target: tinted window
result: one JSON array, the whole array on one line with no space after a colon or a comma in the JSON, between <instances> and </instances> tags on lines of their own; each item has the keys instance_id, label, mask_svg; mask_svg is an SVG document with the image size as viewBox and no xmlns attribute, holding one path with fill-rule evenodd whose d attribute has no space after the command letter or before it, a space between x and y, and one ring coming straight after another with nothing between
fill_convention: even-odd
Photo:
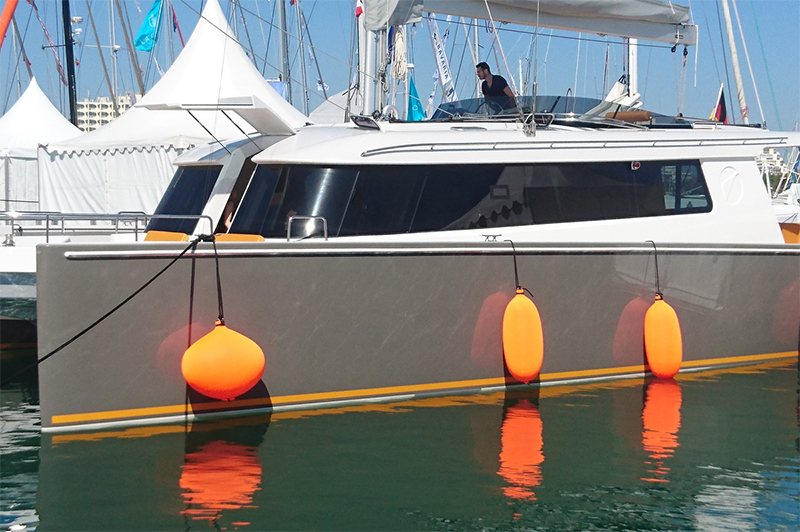
<instances>
[{"instance_id":1,"label":"tinted window","mask_svg":"<svg viewBox=\"0 0 800 532\"><path fill-rule=\"evenodd\" d=\"M357 171L352 169L304 167L289 167L278 169L259 167L243 199L231 229L234 233L257 233L269 238L285 237L287 233L288 219L293 216L312 216L325 218L331 234L335 235L341 223L353 192ZM322 234L322 224L318 222L294 221L292 237L299 238Z\"/></svg>"},{"instance_id":2,"label":"tinted window","mask_svg":"<svg viewBox=\"0 0 800 532\"><path fill-rule=\"evenodd\" d=\"M258 166L251 180L246 189L229 231L230 233L262 234L262 229L265 225L270 223L267 216L279 179L279 175L274 169L262 166Z\"/></svg>"},{"instance_id":3,"label":"tinted window","mask_svg":"<svg viewBox=\"0 0 800 532\"><path fill-rule=\"evenodd\" d=\"M698 161L644 162L628 162L518 165L379 166L331 168L308 167L258 168L246 192L233 223L232 232L261 234L266 237L285 237L288 218L293 215L322 216L328 221L329 235L371 235L630 218L711 211L711 202ZM321 224L294 222L292 236L299 237L321 234Z\"/></svg>"},{"instance_id":4,"label":"tinted window","mask_svg":"<svg viewBox=\"0 0 800 532\"><path fill-rule=\"evenodd\" d=\"M427 172L425 167L372 167L359 170L354 190L341 226L338 231L331 227L331 235L391 234L408 232L419 202L420 191L425 183Z\"/></svg>"},{"instance_id":5,"label":"tinted window","mask_svg":"<svg viewBox=\"0 0 800 532\"><path fill-rule=\"evenodd\" d=\"M181 167L174 176L155 211L155 214L178 215L201 215L221 171L222 166L203 166L201 167ZM189 233L193 232L197 224L197 219L152 219L146 230L156 230Z\"/></svg>"},{"instance_id":6,"label":"tinted window","mask_svg":"<svg viewBox=\"0 0 800 532\"><path fill-rule=\"evenodd\" d=\"M500 165L484 165L454 166L430 166L418 207L410 232L458 229L469 228L468 221L464 219L465 215L474 211L475 207L490 195L491 187L496 184L504 168Z\"/></svg>"}]
</instances>

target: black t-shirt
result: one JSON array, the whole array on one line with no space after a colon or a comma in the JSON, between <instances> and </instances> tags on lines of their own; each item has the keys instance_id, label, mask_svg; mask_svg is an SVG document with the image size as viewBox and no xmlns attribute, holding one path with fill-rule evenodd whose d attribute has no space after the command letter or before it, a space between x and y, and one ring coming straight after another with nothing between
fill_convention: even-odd
<instances>
[{"instance_id":1,"label":"black t-shirt","mask_svg":"<svg viewBox=\"0 0 800 532\"><path fill-rule=\"evenodd\" d=\"M492 80L492 84L490 87L485 79L482 84L482 91L485 97L495 97L506 96L504 90L508 85L507 81L503 77L499 75L493 75Z\"/></svg>"}]
</instances>

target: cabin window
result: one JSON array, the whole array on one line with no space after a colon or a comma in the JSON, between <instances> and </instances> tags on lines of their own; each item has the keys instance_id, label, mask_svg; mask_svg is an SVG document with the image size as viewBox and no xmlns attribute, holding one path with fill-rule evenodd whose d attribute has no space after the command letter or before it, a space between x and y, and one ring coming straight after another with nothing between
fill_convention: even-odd
<instances>
[{"instance_id":1,"label":"cabin window","mask_svg":"<svg viewBox=\"0 0 800 532\"><path fill-rule=\"evenodd\" d=\"M166 190L154 213L158 215L188 215L199 216L203 211L221 171L222 166L192 166L179 168ZM174 218L155 218L148 224L147 231L153 230L192 233L197 225L197 218L188 219Z\"/></svg>"},{"instance_id":2,"label":"cabin window","mask_svg":"<svg viewBox=\"0 0 800 532\"><path fill-rule=\"evenodd\" d=\"M323 168L300 166L270 168L258 166L234 221L233 232L258 233L266 237L285 237L288 217L292 215L323 216L328 221L329 236L372 235L634 218L711 211L711 203L699 161L625 162L516 165L381 166ZM291 231L294 237L312 236L322 231L320 225L304 224Z\"/></svg>"},{"instance_id":3,"label":"cabin window","mask_svg":"<svg viewBox=\"0 0 800 532\"><path fill-rule=\"evenodd\" d=\"M329 234L337 234L352 195L357 171L352 169L301 167L289 167L278 169L259 167L249 185L232 225L231 232L260 234L268 238L286 237L289 218L296 215L322 217L328 222ZM291 236L301 238L322 234L322 224L318 222L295 221Z\"/></svg>"}]
</instances>

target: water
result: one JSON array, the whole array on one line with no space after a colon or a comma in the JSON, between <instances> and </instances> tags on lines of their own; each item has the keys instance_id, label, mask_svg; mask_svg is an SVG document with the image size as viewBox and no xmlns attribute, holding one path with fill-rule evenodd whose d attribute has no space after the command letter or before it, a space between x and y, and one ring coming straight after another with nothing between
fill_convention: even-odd
<instances>
[{"instance_id":1,"label":"water","mask_svg":"<svg viewBox=\"0 0 800 532\"><path fill-rule=\"evenodd\" d=\"M800 530L800 412L797 359L758 366L681 375L673 382L630 380L517 392L439 398L347 408L285 413L213 422L40 436L35 375L22 378L2 390L2 486L0 490L0 531L17 522L42 530L772 530ZM22 364L23 353L4 353L4 374Z\"/></svg>"}]
</instances>

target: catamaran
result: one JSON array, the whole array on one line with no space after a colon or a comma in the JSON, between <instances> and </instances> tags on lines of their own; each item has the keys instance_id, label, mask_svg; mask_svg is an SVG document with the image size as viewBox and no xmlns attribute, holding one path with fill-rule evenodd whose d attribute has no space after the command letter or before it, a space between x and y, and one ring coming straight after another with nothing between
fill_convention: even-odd
<instances>
[{"instance_id":1,"label":"catamaran","mask_svg":"<svg viewBox=\"0 0 800 532\"><path fill-rule=\"evenodd\" d=\"M477 102L450 102L433 121L405 122L385 116L354 115L346 124L301 126L256 97L220 99L217 110L236 113L262 134L188 152L177 161L179 169L155 213L174 216L153 220L144 243L56 243L38 247L39 380L43 431L83 430L290 409L301 409L614 378L642 378L654 373L647 311L661 300L672 307L678 334L660 341L680 355L675 372L796 357L800 319L799 246L785 244L754 158L766 148L797 146L797 135L680 118L666 119L640 109L612 108L542 97L521 101L507 114ZM509 359L508 310L519 296L535 305L537 317L516 330L524 336L535 328L540 367L523 376ZM247 337L240 345L262 352L260 365L245 364L226 342L216 343L213 363L186 361L222 327ZM225 385L229 372L256 366L245 387ZM671 40L693 30L681 21L667 24ZM199 365L205 374L200 385L192 373ZM191 112L191 104L160 107Z\"/></svg>"}]
</instances>

